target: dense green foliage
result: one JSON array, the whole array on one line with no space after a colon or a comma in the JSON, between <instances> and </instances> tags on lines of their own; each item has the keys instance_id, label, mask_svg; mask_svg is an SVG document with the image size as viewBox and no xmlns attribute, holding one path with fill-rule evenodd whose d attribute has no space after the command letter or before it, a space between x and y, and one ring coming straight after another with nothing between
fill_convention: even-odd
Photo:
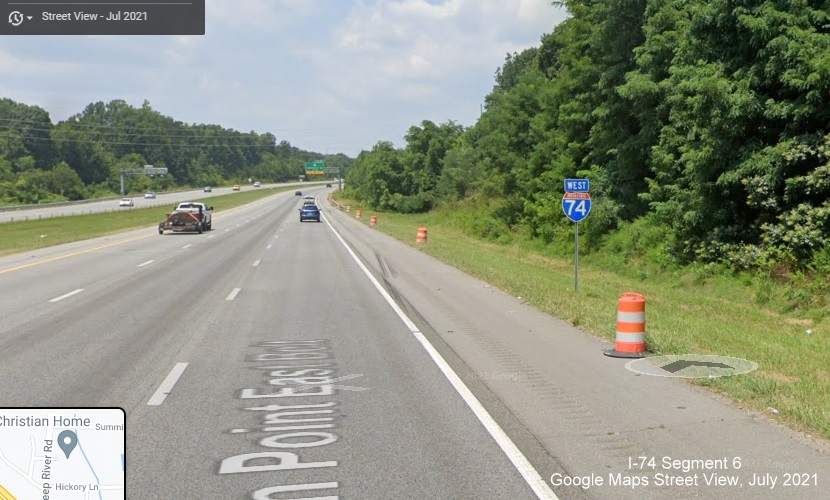
<instances>
[{"instance_id":1,"label":"dense green foliage","mask_svg":"<svg viewBox=\"0 0 830 500\"><path fill-rule=\"evenodd\" d=\"M347 183L355 193L357 198L381 209L391 209L406 213L421 212L432 208L438 191L462 189L458 183L464 184L464 180L459 177L454 179L442 179L448 151L457 145L463 128L451 122L437 126L429 121L423 121L421 127L412 126L406 135L407 147L399 151L389 142L378 142L370 152L363 151L353 163L347 177ZM458 163L457 154L450 159L447 176L454 175L453 162Z\"/></svg>"},{"instance_id":2,"label":"dense green foliage","mask_svg":"<svg viewBox=\"0 0 830 500\"><path fill-rule=\"evenodd\" d=\"M141 169L147 164L168 169L169 175L160 177L130 176L126 178L128 192L141 192L148 189L161 190L177 186L219 185L253 178L262 182L279 182L297 179L305 170L305 162L323 158L330 167L348 167L352 160L342 154L326 156L298 149L286 141L278 142L273 134L242 133L215 125L186 124L160 114L145 101L142 107L136 108L121 100L89 104L83 112L54 125L45 109L0 98L0 204L23 204L80 199L120 192L120 169Z\"/></svg>"},{"instance_id":3,"label":"dense green foliage","mask_svg":"<svg viewBox=\"0 0 830 500\"><path fill-rule=\"evenodd\" d=\"M382 143L359 157L348 180L353 196L377 207L405 211L428 210L433 203L469 199L489 222L475 225L478 234L503 240L521 235L549 244L572 238L572 225L561 212L562 182L567 177L590 177L594 209L582 226L588 251L622 241L608 237L618 231L644 231L651 235L649 254L660 263L723 262L736 269L806 270L827 276L830 251L830 16L827 1L665 0L564 0L571 16L541 38L541 45L507 56L477 124L465 130L426 122L410 131L403 150Z\"/></svg>"}]
</instances>

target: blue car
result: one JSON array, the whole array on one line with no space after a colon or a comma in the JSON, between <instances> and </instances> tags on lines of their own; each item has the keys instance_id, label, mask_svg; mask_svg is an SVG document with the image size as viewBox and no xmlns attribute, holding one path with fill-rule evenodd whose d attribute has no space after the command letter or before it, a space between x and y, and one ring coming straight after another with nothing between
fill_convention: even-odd
<instances>
[{"instance_id":1,"label":"blue car","mask_svg":"<svg viewBox=\"0 0 830 500\"><path fill-rule=\"evenodd\" d=\"M320 209L315 205L308 204L310 205L304 205L300 210L300 222L303 222L307 220L313 220L319 222L321 221Z\"/></svg>"}]
</instances>

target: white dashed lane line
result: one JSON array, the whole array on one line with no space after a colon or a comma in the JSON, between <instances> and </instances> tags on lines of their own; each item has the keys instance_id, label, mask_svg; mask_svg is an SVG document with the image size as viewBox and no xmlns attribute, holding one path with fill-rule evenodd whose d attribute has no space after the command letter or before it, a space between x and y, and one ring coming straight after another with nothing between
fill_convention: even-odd
<instances>
[{"instance_id":1,"label":"white dashed lane line","mask_svg":"<svg viewBox=\"0 0 830 500\"><path fill-rule=\"evenodd\" d=\"M76 289L76 290L54 298L48 301L51 303L54 303L82 292L85 289Z\"/></svg>"},{"instance_id":2,"label":"white dashed lane line","mask_svg":"<svg viewBox=\"0 0 830 500\"><path fill-rule=\"evenodd\" d=\"M261 260L257 260L253 262L253 267L257 267L260 264Z\"/></svg>"},{"instance_id":3,"label":"white dashed lane line","mask_svg":"<svg viewBox=\"0 0 830 500\"><path fill-rule=\"evenodd\" d=\"M227 297L226 300L230 301L235 299L235 298L241 290L241 288L234 288L231 292Z\"/></svg>"},{"instance_id":4,"label":"white dashed lane line","mask_svg":"<svg viewBox=\"0 0 830 500\"><path fill-rule=\"evenodd\" d=\"M161 405L170 393L188 365L188 363L180 362L175 365L171 371L148 401L146 405L156 406Z\"/></svg>"},{"instance_id":5,"label":"white dashed lane line","mask_svg":"<svg viewBox=\"0 0 830 500\"><path fill-rule=\"evenodd\" d=\"M154 262L154 260L149 260L145 262L138 265L137 267L143 267L148 265Z\"/></svg>"}]
</instances>

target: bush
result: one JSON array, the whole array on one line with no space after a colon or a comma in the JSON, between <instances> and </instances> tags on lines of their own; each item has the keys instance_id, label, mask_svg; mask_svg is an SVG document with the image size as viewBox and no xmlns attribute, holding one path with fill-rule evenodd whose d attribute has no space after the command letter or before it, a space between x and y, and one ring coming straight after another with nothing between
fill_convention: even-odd
<instances>
[{"instance_id":1,"label":"bush","mask_svg":"<svg viewBox=\"0 0 830 500\"><path fill-rule=\"evenodd\" d=\"M603 250L610 253L622 255L626 262L635 258L640 259L644 258L649 261L664 266L674 265L676 261L674 254L675 248L669 228L656 222L648 217L642 217L632 222L621 224L619 229L609 234L602 245Z\"/></svg>"},{"instance_id":2,"label":"bush","mask_svg":"<svg viewBox=\"0 0 830 500\"><path fill-rule=\"evenodd\" d=\"M391 196L390 206L392 210L403 213L421 213L429 211L433 208L435 201L434 196L430 193L421 192L415 195L408 196L396 193Z\"/></svg>"}]
</instances>

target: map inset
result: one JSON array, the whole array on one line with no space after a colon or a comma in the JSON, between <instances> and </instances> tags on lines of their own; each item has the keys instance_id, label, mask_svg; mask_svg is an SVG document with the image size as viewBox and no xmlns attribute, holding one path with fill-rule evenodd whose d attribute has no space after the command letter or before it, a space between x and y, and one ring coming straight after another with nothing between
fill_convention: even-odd
<instances>
[{"instance_id":1,"label":"map inset","mask_svg":"<svg viewBox=\"0 0 830 500\"><path fill-rule=\"evenodd\" d=\"M125 473L124 462L125 440L125 414L122 408L0 408L0 500L19 500L36 498L46 500L113 500L125 498Z\"/></svg>"}]
</instances>

